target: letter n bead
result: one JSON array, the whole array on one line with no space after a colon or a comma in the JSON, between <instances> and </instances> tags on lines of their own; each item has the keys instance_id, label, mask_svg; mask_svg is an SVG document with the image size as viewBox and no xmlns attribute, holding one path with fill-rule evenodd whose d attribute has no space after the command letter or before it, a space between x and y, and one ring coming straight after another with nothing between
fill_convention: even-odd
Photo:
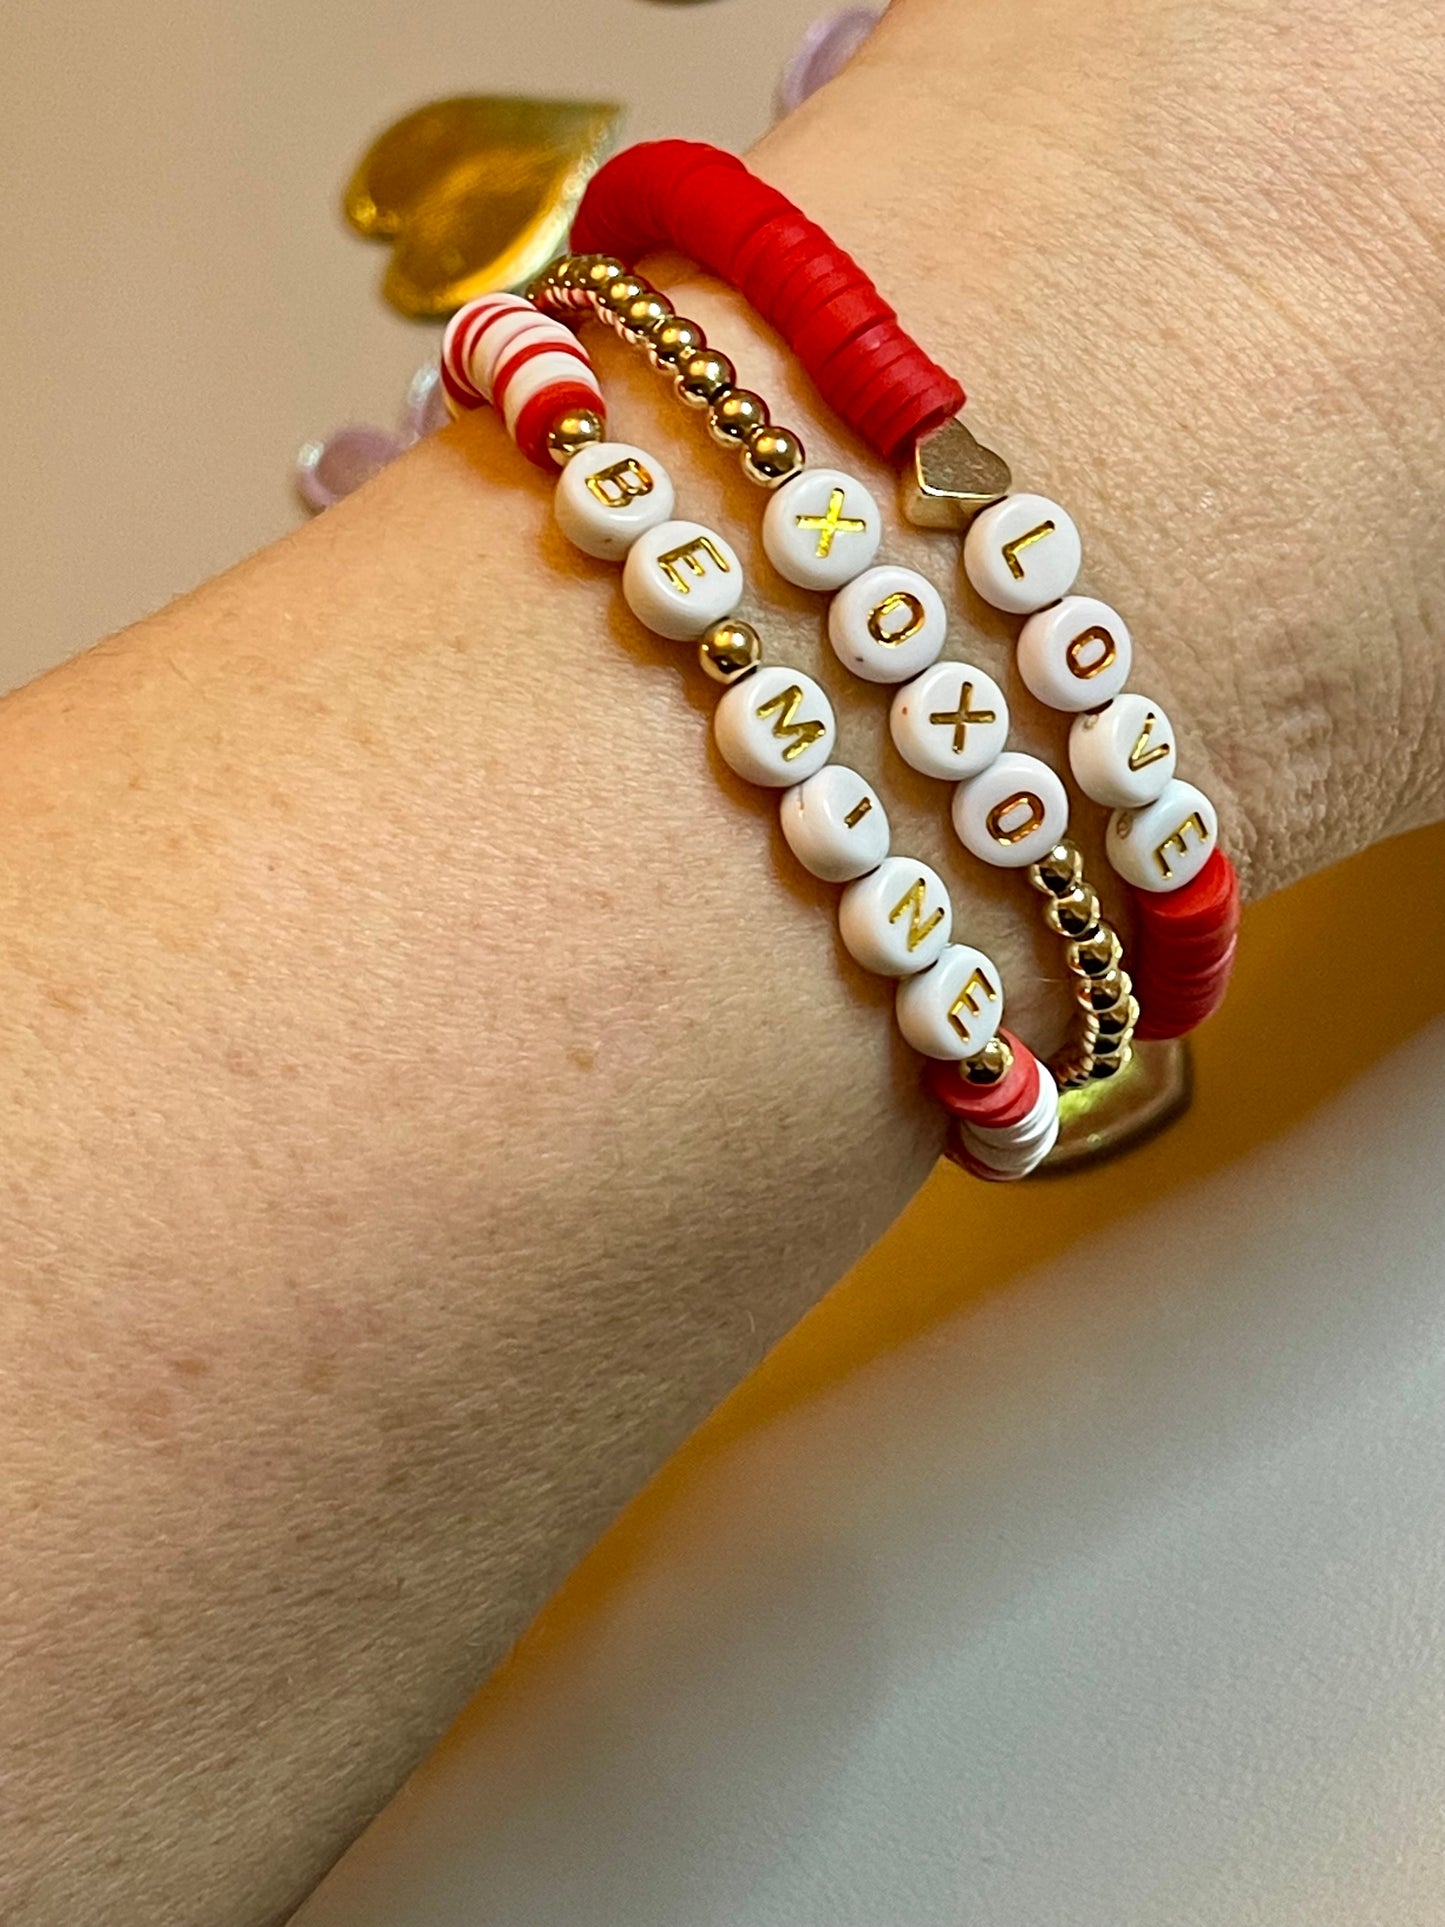
<instances>
[{"instance_id":1,"label":"letter n bead","mask_svg":"<svg viewBox=\"0 0 1445 1927\"><path fill-rule=\"evenodd\" d=\"M564 534L587 555L606 560L621 559L639 536L670 518L674 507L674 487L664 467L643 449L616 442L601 442L577 451L566 465L556 485L554 512Z\"/></svg>"},{"instance_id":2,"label":"letter n bead","mask_svg":"<svg viewBox=\"0 0 1445 1927\"><path fill-rule=\"evenodd\" d=\"M942 879L929 866L908 858L892 856L867 875L848 885L839 901L839 929L846 948L863 967L885 977L904 977L927 969L940 956L952 932L952 903Z\"/></svg>"}]
</instances>

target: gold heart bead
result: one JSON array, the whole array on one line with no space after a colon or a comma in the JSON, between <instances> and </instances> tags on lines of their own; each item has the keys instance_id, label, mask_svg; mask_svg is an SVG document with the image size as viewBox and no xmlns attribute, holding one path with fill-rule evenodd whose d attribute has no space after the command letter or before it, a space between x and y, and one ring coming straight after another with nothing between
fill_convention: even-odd
<instances>
[{"instance_id":1,"label":"gold heart bead","mask_svg":"<svg viewBox=\"0 0 1445 1927\"><path fill-rule=\"evenodd\" d=\"M957 529L965 527L980 510L1007 494L1011 486L1011 470L1001 455L979 443L960 418L955 418L916 446L912 473L906 483L904 508L908 520L920 527Z\"/></svg>"},{"instance_id":2,"label":"gold heart bead","mask_svg":"<svg viewBox=\"0 0 1445 1927\"><path fill-rule=\"evenodd\" d=\"M362 234L391 241L393 249L384 284L385 297L403 314L414 317L446 316L479 294L521 286L561 249L583 188L613 142L623 110L609 103L466 96L432 102L392 125L368 150L344 193L346 219Z\"/></svg>"}]
</instances>

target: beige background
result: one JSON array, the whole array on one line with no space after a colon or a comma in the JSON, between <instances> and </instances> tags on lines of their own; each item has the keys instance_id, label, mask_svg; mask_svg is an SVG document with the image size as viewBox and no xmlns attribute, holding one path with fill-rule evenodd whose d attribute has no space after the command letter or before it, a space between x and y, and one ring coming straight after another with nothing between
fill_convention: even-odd
<instances>
[{"instance_id":1,"label":"beige background","mask_svg":"<svg viewBox=\"0 0 1445 1927\"><path fill-rule=\"evenodd\" d=\"M1445 1923L1445 1191L1441 1185L1445 912L1440 835L1384 851L1251 916L1237 996L1200 1047L1202 1101L1184 1127L1121 1168L1018 1196L941 1173L902 1223L667 1470L576 1576L425 1770L302 1912L306 1927L1444 1927ZM103 1L86 9L12 8L0 94L9 244L2 323L9 390L1 682L18 681L291 525L290 463L299 442L346 419L391 420L429 338L374 298L383 256L343 231L336 198L369 135L430 95L512 89L627 98L633 135L685 131L740 145L764 123L772 81L813 0L742 0L670 9L635 0L325 0ZM1367 929L1380 962L1367 1018L1350 940Z\"/></svg>"}]
</instances>

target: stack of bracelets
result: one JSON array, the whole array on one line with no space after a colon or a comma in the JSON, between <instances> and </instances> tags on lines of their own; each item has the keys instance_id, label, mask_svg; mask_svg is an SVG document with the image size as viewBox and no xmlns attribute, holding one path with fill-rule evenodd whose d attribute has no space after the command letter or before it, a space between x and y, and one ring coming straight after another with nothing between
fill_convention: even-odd
<instances>
[{"instance_id":1,"label":"stack of bracelets","mask_svg":"<svg viewBox=\"0 0 1445 1927\"><path fill-rule=\"evenodd\" d=\"M963 389L921 351L855 263L793 205L728 154L694 142L655 142L622 153L592 180L573 231L579 252L556 261L524 296L488 295L459 310L445 332L440 373L453 414L492 404L524 455L544 469L560 468L554 511L563 533L587 555L621 563L624 598L645 626L672 640L696 640L702 668L722 687L713 722L721 756L746 781L780 791L781 828L794 855L812 875L838 885L841 940L863 968L898 981L895 1009L902 1035L927 1060L926 1083L949 1115L948 1155L978 1177L1008 1181L1036 1170L1059 1136L1059 1092L1113 1076L1129 1061L1134 1040L1180 1037L1219 1007L1232 969L1239 919L1239 888L1208 797L1177 776L1173 729L1159 704L1126 689L1133 650L1127 625L1107 603L1075 592L1082 542L1067 511L1043 495L1013 490L1007 466L962 424ZM765 555L788 582L828 594L827 633L841 664L865 681L893 687L888 726L899 755L916 770L953 784L951 817L963 847L987 864L1024 871L1062 948L1077 1013L1065 1049L1047 1066L1001 1024L1004 986L991 958L954 937L952 899L934 868L893 850L885 805L873 785L832 757L836 723L827 694L811 676L764 659L759 631L735 616L745 587L739 557L719 532L675 516L675 489L662 464L642 448L608 440L602 390L574 323L593 313L644 356L769 497L761 522ZM1109 810L1105 850L1132 899L1139 944L1130 969L1068 833L1069 795L1043 760L1008 747L1009 707L998 681L974 664L941 659L949 620L940 591L919 571L877 560L883 533L880 506L861 481L837 468L807 466L801 440L738 382L734 366L626 263L659 248L683 252L738 289L794 349L826 402L881 457L911 470L907 513L918 525L959 529L968 581L992 607L1023 617L1015 654L1022 684L1043 703L1072 715L1068 759L1078 789Z\"/></svg>"}]
</instances>

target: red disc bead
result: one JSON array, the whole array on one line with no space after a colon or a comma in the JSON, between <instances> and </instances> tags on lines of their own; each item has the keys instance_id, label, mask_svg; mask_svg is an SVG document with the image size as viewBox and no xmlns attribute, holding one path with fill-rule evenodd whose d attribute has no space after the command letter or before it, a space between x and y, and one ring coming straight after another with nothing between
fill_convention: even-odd
<instances>
[{"instance_id":1,"label":"red disc bead","mask_svg":"<svg viewBox=\"0 0 1445 1927\"><path fill-rule=\"evenodd\" d=\"M790 201L751 173L738 158L702 143L670 141L636 145L611 159L590 181L574 222L573 245L578 251L611 253L628 262L655 248L676 248L742 291L764 320L780 329L831 406L887 460L898 461L924 435L959 412L965 399L961 386L926 355L899 324L894 312L856 263Z\"/></svg>"},{"instance_id":2,"label":"red disc bead","mask_svg":"<svg viewBox=\"0 0 1445 1927\"><path fill-rule=\"evenodd\" d=\"M596 387L563 381L541 391L527 402L518 413L513 437L519 449L536 465L555 475L555 468L547 442L548 432L561 414L576 411L602 412Z\"/></svg>"},{"instance_id":3,"label":"red disc bead","mask_svg":"<svg viewBox=\"0 0 1445 1927\"><path fill-rule=\"evenodd\" d=\"M999 1035L1012 1046L1013 1062L1007 1072L992 1085L982 1086L970 1083L957 1063L930 1060L925 1069L925 1087L953 1116L984 1127L1002 1128L1022 1120L1034 1106L1039 1093L1040 1067L1037 1057L1011 1033L1001 1029Z\"/></svg>"}]
</instances>

